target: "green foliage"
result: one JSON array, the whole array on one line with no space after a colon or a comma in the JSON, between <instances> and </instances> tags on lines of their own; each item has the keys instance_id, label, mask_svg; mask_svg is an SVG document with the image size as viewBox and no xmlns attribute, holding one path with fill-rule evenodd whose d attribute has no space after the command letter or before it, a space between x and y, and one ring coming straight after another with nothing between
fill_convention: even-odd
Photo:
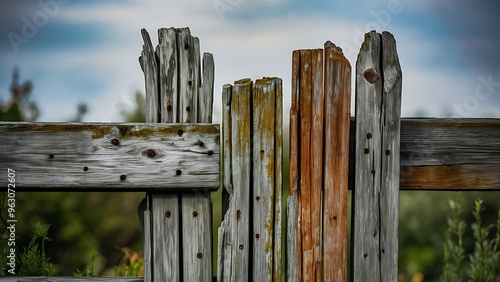
<instances>
[{"instance_id":1,"label":"green foliage","mask_svg":"<svg viewBox=\"0 0 500 282\"><path fill-rule=\"evenodd\" d=\"M473 214L475 222L470 225L473 232L474 246L472 253L468 255L469 260L465 261L466 257L463 242L466 225L465 221L461 220L461 200L449 202L453 212L453 216L448 221L448 228L445 234L445 239L444 252L445 256L442 280L447 282L464 281L468 277L467 281L480 282L496 282L500 281L500 210L499 210L497 219L495 235L491 239L490 232L494 228L494 224L484 225L481 215L484 210L483 201L478 199L474 204Z\"/></svg>"},{"instance_id":2,"label":"green foliage","mask_svg":"<svg viewBox=\"0 0 500 282\"><path fill-rule=\"evenodd\" d=\"M83 271L77 270L77 272L73 274L78 277L91 277L96 276L95 265L95 263L97 255L97 251L94 250L91 255L91 260L89 264L87 265Z\"/></svg>"},{"instance_id":3,"label":"green foliage","mask_svg":"<svg viewBox=\"0 0 500 282\"><path fill-rule=\"evenodd\" d=\"M49 276L57 274L57 268L55 264L49 262L49 258L46 256L45 249L45 243L50 241L48 235L49 225L46 225L37 223L35 226L34 233L31 238L31 240L27 247L20 256L20 260L22 263L18 273L19 276Z\"/></svg>"}]
</instances>

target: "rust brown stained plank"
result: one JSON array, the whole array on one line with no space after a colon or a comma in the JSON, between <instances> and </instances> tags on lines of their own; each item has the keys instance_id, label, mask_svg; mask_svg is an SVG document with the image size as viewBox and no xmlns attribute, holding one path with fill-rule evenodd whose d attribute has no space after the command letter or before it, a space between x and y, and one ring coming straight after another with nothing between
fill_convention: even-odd
<instances>
[{"instance_id":1,"label":"rust brown stained plank","mask_svg":"<svg viewBox=\"0 0 500 282\"><path fill-rule=\"evenodd\" d=\"M311 276L312 281L316 281L321 280L321 248L320 250L321 236L322 202L322 193L323 181L322 177L323 167L323 148L324 104L323 77L323 49L315 49L311 51L312 55L311 76L311 131L310 135L311 179L311 200L310 204L311 222L311 237L313 256L313 268L308 271L312 271ZM305 95L309 94L306 91Z\"/></svg>"},{"instance_id":2,"label":"rust brown stained plank","mask_svg":"<svg viewBox=\"0 0 500 282\"><path fill-rule=\"evenodd\" d=\"M300 225L301 220L300 209L298 203L298 159L299 151L298 146L299 142L298 113L299 101L298 96L300 83L298 83L300 66L300 53L296 49L292 54L292 90L290 117L290 173L290 197L288 198L287 223L287 232L291 242L287 244L287 256L286 265L287 281L301 281L302 264L301 255L301 246Z\"/></svg>"},{"instance_id":3,"label":"rust brown stained plank","mask_svg":"<svg viewBox=\"0 0 500 282\"><path fill-rule=\"evenodd\" d=\"M347 281L347 208L349 137L350 115L350 98L351 94L350 87L351 68L349 63L342 53L341 49L330 42L326 42L325 47L325 77L324 81L325 97L325 139L324 151L325 155L324 174L324 206L323 229L323 246L324 258L323 275L324 281Z\"/></svg>"},{"instance_id":4,"label":"rust brown stained plank","mask_svg":"<svg viewBox=\"0 0 500 282\"><path fill-rule=\"evenodd\" d=\"M311 138L310 134L311 130L311 102L312 80L311 82L312 55L310 50L300 50L301 59L300 80L300 95L299 99L300 107L299 111L300 119L300 170L299 174L301 217L302 215L300 228L302 243L302 258L303 262L302 277L302 281L313 281L312 271L314 266L314 260L311 229L312 231L311 212L311 169L310 150Z\"/></svg>"}]
</instances>

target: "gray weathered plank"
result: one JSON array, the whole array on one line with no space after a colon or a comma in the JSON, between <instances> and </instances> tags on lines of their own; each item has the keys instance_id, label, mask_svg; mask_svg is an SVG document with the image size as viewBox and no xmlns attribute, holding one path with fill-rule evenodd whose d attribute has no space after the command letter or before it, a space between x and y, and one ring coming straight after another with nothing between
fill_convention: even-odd
<instances>
[{"instance_id":1,"label":"gray weathered plank","mask_svg":"<svg viewBox=\"0 0 500 282\"><path fill-rule=\"evenodd\" d=\"M179 57L178 68L179 90L179 109L178 116L179 120L176 122L187 123L196 122L196 113L195 104L198 88L195 82L195 73L197 69L195 65L194 53L195 47L195 41L191 35L189 28L181 28L177 35Z\"/></svg>"},{"instance_id":2,"label":"gray weathered plank","mask_svg":"<svg viewBox=\"0 0 500 282\"><path fill-rule=\"evenodd\" d=\"M397 52L396 47L396 43L393 35L387 32L382 32L382 67L383 77L382 130L382 163L380 201L380 257L381 281L398 281L398 234L399 212L399 191L400 169L400 126L401 106L402 74Z\"/></svg>"},{"instance_id":3,"label":"gray weathered plank","mask_svg":"<svg viewBox=\"0 0 500 282\"><path fill-rule=\"evenodd\" d=\"M140 64L145 76L146 107L146 117L149 122L158 122L160 119L160 106L158 98L159 92L158 84L159 79L158 62L157 54L153 48L150 37L148 33L145 29L141 29L141 33L144 41L143 50L139 59Z\"/></svg>"},{"instance_id":4,"label":"gray weathered plank","mask_svg":"<svg viewBox=\"0 0 500 282\"><path fill-rule=\"evenodd\" d=\"M379 240L380 232L380 210L381 168L382 130L380 125L382 96L382 76L380 63L381 35L375 32L365 34L365 40L361 47L356 66L356 142L355 161L356 165L355 176L355 188L353 202L354 209L353 213L354 237L352 257L353 263L353 272L351 276L354 281L381 281L380 256Z\"/></svg>"},{"instance_id":5,"label":"gray weathered plank","mask_svg":"<svg viewBox=\"0 0 500 282\"><path fill-rule=\"evenodd\" d=\"M232 163L233 196L230 203L230 208L231 214L228 214L230 218L231 230L232 250L231 281L247 281L250 276L250 272L249 267L251 260L250 254L251 250L250 239L250 198L252 194L251 185L251 167L247 164L251 164L251 119L252 81L247 79L234 82L231 103L231 129L232 137L231 144L238 144L238 146L232 146Z\"/></svg>"},{"instance_id":6,"label":"gray weathered plank","mask_svg":"<svg viewBox=\"0 0 500 282\"><path fill-rule=\"evenodd\" d=\"M178 93L178 74L177 40L175 28L162 28L158 30L160 74L160 95L161 117L161 123L169 123L178 122L174 119L177 117Z\"/></svg>"},{"instance_id":7,"label":"gray weathered plank","mask_svg":"<svg viewBox=\"0 0 500 282\"><path fill-rule=\"evenodd\" d=\"M210 197L199 193L188 193L186 194L181 194L182 199L181 203L182 219L183 223L182 230L182 249L183 275L184 281L211 281L212 277L212 209Z\"/></svg>"},{"instance_id":8,"label":"gray weathered plank","mask_svg":"<svg viewBox=\"0 0 500 282\"><path fill-rule=\"evenodd\" d=\"M64 277L59 277L0 277L0 281L13 282L64 282L68 281L75 282L85 282L89 281L104 282L142 282L145 280L141 277Z\"/></svg>"},{"instance_id":9,"label":"gray weathered plank","mask_svg":"<svg viewBox=\"0 0 500 282\"><path fill-rule=\"evenodd\" d=\"M297 214L298 209L297 206L297 197L298 191L294 189L292 193L287 199L287 245L286 262L286 282L295 282L299 281L300 266L300 262L298 258L298 239L297 237L298 233L297 218L300 218Z\"/></svg>"},{"instance_id":10,"label":"gray weathered plank","mask_svg":"<svg viewBox=\"0 0 500 282\"><path fill-rule=\"evenodd\" d=\"M400 176L400 190L500 190L500 132L500 119L490 118L484 119L474 118L470 119L417 118L401 118L400 161L401 165ZM354 167L355 119L351 118L350 146L349 189L354 187Z\"/></svg>"},{"instance_id":11,"label":"gray weathered plank","mask_svg":"<svg viewBox=\"0 0 500 282\"><path fill-rule=\"evenodd\" d=\"M353 274L353 279L357 281L397 281L397 276L399 200L400 138L401 71L396 50L395 41L391 34L387 33L381 35L373 31L366 34L357 62L356 87L356 160L354 210Z\"/></svg>"},{"instance_id":12,"label":"gray weathered plank","mask_svg":"<svg viewBox=\"0 0 500 282\"><path fill-rule=\"evenodd\" d=\"M215 70L215 66L214 62L213 55L209 53L204 53L203 56L203 75L202 73L203 79L200 88L198 96L198 122L205 122L209 120L212 121L212 113L214 80Z\"/></svg>"},{"instance_id":13,"label":"gray weathered plank","mask_svg":"<svg viewBox=\"0 0 500 282\"><path fill-rule=\"evenodd\" d=\"M91 123L1 123L0 128L0 140L4 147L0 154L0 169L12 168L20 175L16 187L20 189L55 190L104 190L108 189L130 191L160 190L194 188L216 190L219 184L219 126L206 124L200 125L131 124Z\"/></svg>"},{"instance_id":14,"label":"gray weathered plank","mask_svg":"<svg viewBox=\"0 0 500 282\"><path fill-rule=\"evenodd\" d=\"M232 182L231 157L232 144L231 143L231 113L232 85L227 84L223 86L222 101L223 115L222 119L223 141L223 172L222 179L223 183L222 200L222 215L224 216L229 207L229 201L230 197L233 193Z\"/></svg>"},{"instance_id":15,"label":"gray weathered plank","mask_svg":"<svg viewBox=\"0 0 500 282\"><path fill-rule=\"evenodd\" d=\"M253 101L252 105L253 113L253 169L252 173L253 181L253 195L252 199L253 213L253 250L252 254L253 262L253 279L256 281L272 281L273 273L273 261L274 213L275 161L275 117L270 115L275 109L275 92L273 80L257 80L253 86Z\"/></svg>"},{"instance_id":16,"label":"gray weathered plank","mask_svg":"<svg viewBox=\"0 0 500 282\"><path fill-rule=\"evenodd\" d=\"M180 214L179 200L177 194L173 193L151 193L152 202L151 206L152 220L152 242L153 258L152 265L153 281L180 281L182 275L180 265L182 257L180 250Z\"/></svg>"},{"instance_id":17,"label":"gray weathered plank","mask_svg":"<svg viewBox=\"0 0 500 282\"><path fill-rule=\"evenodd\" d=\"M274 169L275 173L274 200L274 255L273 259L274 261L274 272L273 281L281 281L284 276L282 272L282 259L283 255L282 244L283 239L282 235L283 213L282 205L283 193L283 99L282 80L278 78L274 78L275 90L275 109L273 110L275 114L275 142L274 155L275 159L274 161L275 165Z\"/></svg>"}]
</instances>

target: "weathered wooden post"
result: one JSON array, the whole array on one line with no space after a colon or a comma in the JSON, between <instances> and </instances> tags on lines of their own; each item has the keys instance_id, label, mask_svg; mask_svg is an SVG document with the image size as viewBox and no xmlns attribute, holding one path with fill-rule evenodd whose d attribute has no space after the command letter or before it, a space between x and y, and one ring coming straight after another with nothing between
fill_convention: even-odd
<instances>
[{"instance_id":1,"label":"weathered wooden post","mask_svg":"<svg viewBox=\"0 0 500 282\"><path fill-rule=\"evenodd\" d=\"M144 217L144 235L145 281L210 281L212 277L212 215L210 191L217 190L219 186L202 187L202 185L193 185L188 188L179 187L178 191L148 193L144 202L139 208ZM188 28L163 28L158 30L159 44L154 51L147 30L142 30L144 42L143 50L139 60L145 76L146 86L147 123L212 123L212 109L214 74L214 64L212 54L205 53L203 57L203 76L201 72L199 42L198 38L192 37ZM190 184L189 178L198 173L195 171L188 171L183 159L178 159L176 165L164 173L173 174ZM218 136L216 140L195 140L194 144L207 155L213 155L217 150L213 147L219 145ZM178 134L180 138L189 133L179 129ZM218 171L218 166L213 168Z\"/></svg>"},{"instance_id":2,"label":"weathered wooden post","mask_svg":"<svg viewBox=\"0 0 500 282\"><path fill-rule=\"evenodd\" d=\"M233 85L225 85L223 89L223 107L224 173L223 177L224 189L230 194L229 207L219 230L218 281L281 281L281 232L282 214L281 210L282 188L282 81L277 78L263 78L254 83L249 79L237 80Z\"/></svg>"},{"instance_id":3,"label":"weathered wooden post","mask_svg":"<svg viewBox=\"0 0 500 282\"><path fill-rule=\"evenodd\" d=\"M290 116L290 196L288 204L288 235L290 239L287 255L287 281L345 281L347 277L347 204L350 111L350 81L351 67L341 50L332 43L327 41L323 49L293 51L292 76L292 104Z\"/></svg>"},{"instance_id":4,"label":"weathered wooden post","mask_svg":"<svg viewBox=\"0 0 500 282\"><path fill-rule=\"evenodd\" d=\"M355 184L353 202L353 226L354 238L352 255L353 261L352 281L397 281L398 267L398 231L399 209L400 153L400 112L402 77L401 70L397 54L395 41L392 35L386 31L380 34L373 31L366 34L357 60L356 71L356 134L355 157Z\"/></svg>"}]
</instances>

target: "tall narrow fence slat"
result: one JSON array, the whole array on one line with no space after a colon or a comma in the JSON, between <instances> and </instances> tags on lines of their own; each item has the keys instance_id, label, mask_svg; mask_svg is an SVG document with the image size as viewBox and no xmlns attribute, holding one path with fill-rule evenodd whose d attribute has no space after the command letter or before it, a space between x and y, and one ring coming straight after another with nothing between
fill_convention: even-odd
<instances>
[{"instance_id":1,"label":"tall narrow fence slat","mask_svg":"<svg viewBox=\"0 0 500 282\"><path fill-rule=\"evenodd\" d=\"M383 155L382 164L381 192L380 197L380 237L381 281L398 281L398 235L399 213L400 149L400 127L402 80L402 74L396 47L396 43L393 35L387 32L382 32L382 51L383 97L383 110L382 127L383 131L382 148Z\"/></svg>"},{"instance_id":2,"label":"tall narrow fence slat","mask_svg":"<svg viewBox=\"0 0 500 282\"><path fill-rule=\"evenodd\" d=\"M145 228L149 226L152 230L144 230L145 238L151 233L150 243L153 249L151 263L146 266L150 268L145 271L145 280L150 281L210 281L212 277L212 216L211 201L209 192L201 191L193 181L191 186L180 193L152 194L147 195L146 199L152 199L150 208L152 217L150 225L144 224ZM176 28L158 30L159 42L154 60L159 62L159 68L154 73L160 76L157 91L146 91L147 101L157 99L156 103L161 115L158 120L162 122L185 123L212 123L212 111L214 70L213 57L209 54L204 55L203 68L203 82L201 75L200 50L199 39L191 35L189 28L176 29ZM202 150L208 157L219 151L213 149L211 144L219 141L218 136L212 136L214 140L202 140L200 133L196 139L189 142L197 151ZM178 160L170 168L176 178L192 177L196 175L204 175L203 171L189 171L184 160ZM161 229L171 214L176 215L176 221L171 219L169 229ZM176 133L181 140L185 140L186 132L180 130ZM143 37L150 42L148 33L143 29ZM145 72L146 84L150 79L150 73ZM148 122L157 122L150 119L151 114L148 107ZM144 55L140 59L141 65L145 65ZM211 168L218 171L219 163ZM148 213L144 212L146 218Z\"/></svg>"},{"instance_id":3,"label":"tall narrow fence slat","mask_svg":"<svg viewBox=\"0 0 500 282\"><path fill-rule=\"evenodd\" d=\"M294 51L292 59L292 104L290 118L290 179L292 190L288 206L290 214L287 219L289 236L297 240L297 249L291 248L287 258L292 260L297 259L298 272L293 269L294 265L289 264L287 276L291 281L345 281L347 277L347 209L350 108L350 66L340 49L330 42L326 42L324 49L304 50ZM297 229L295 234L294 225Z\"/></svg>"},{"instance_id":4,"label":"tall narrow fence slat","mask_svg":"<svg viewBox=\"0 0 500 282\"><path fill-rule=\"evenodd\" d=\"M326 42L325 47L325 69L324 74L325 116L324 173L323 182L324 188L323 229L323 273L324 281L347 281L347 212L348 190L348 169L350 117L351 77L351 68L341 49L330 42Z\"/></svg>"},{"instance_id":5,"label":"tall narrow fence slat","mask_svg":"<svg viewBox=\"0 0 500 282\"><path fill-rule=\"evenodd\" d=\"M233 86L225 85L223 89L223 102L224 110L223 123L224 144L232 150L224 149L228 154L224 156L224 170L228 172L224 176L223 184L230 195L228 208L219 231L219 266L218 281L281 281L281 263L275 261L281 259L281 207L282 171L281 167L282 153L282 99L281 80L276 78L262 78L253 83L248 79L236 81Z\"/></svg>"},{"instance_id":6,"label":"tall narrow fence slat","mask_svg":"<svg viewBox=\"0 0 500 282\"><path fill-rule=\"evenodd\" d=\"M223 172L222 179L223 183L222 198L222 215L225 215L229 207L229 201L230 197L233 193L232 183L231 156L231 152L232 148L231 139L232 134L231 133L231 117L230 110L231 112L232 89L232 85L223 85L222 102L222 119L223 151Z\"/></svg>"},{"instance_id":7,"label":"tall narrow fence slat","mask_svg":"<svg viewBox=\"0 0 500 282\"><path fill-rule=\"evenodd\" d=\"M354 226L353 259L353 279L357 281L397 281L397 230L399 207L399 132L401 93L401 73L395 47L395 42L390 34L381 35L373 31L366 34L358 58L356 72L356 163L353 218ZM386 244L395 244L390 247Z\"/></svg>"},{"instance_id":8,"label":"tall narrow fence slat","mask_svg":"<svg viewBox=\"0 0 500 282\"><path fill-rule=\"evenodd\" d=\"M292 52L292 77L290 119L289 139L290 144L289 153L290 162L289 189L289 197L287 200L287 237L291 240L287 243L286 264L286 277L287 281L301 281L302 273L302 242L300 234L301 218L298 196L299 190L299 177L298 173L299 167L299 131L298 122L299 118L298 114L299 110L299 94L300 52L296 50Z\"/></svg>"}]
</instances>

